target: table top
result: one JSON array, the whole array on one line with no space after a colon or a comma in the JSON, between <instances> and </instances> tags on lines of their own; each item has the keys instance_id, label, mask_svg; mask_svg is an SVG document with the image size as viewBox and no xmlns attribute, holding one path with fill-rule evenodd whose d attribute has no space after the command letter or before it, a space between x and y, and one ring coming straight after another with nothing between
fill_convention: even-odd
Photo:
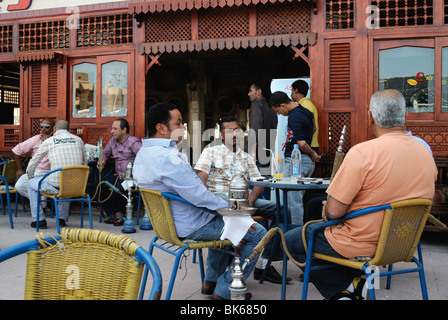
<instances>
[{"instance_id":1,"label":"table top","mask_svg":"<svg viewBox=\"0 0 448 320\"><path fill-rule=\"evenodd\" d=\"M329 187L330 179L314 178L304 178L294 179L290 178L282 179L277 179L255 180L248 178L248 184L252 186L259 186L264 187L281 189L300 190L325 190Z\"/></svg>"}]
</instances>

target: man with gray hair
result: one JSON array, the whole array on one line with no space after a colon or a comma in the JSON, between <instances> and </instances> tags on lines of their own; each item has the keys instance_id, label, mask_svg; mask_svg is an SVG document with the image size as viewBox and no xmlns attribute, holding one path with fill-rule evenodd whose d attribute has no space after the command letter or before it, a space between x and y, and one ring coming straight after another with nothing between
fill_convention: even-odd
<instances>
[{"instance_id":1,"label":"man with gray hair","mask_svg":"<svg viewBox=\"0 0 448 320\"><path fill-rule=\"evenodd\" d=\"M406 110L405 101L401 93L395 90L386 90L375 93L371 98L369 114L369 124L376 138L351 147L342 164L327 190L328 201L323 203L322 218L329 220L337 219L350 212L368 207L414 198L422 198L431 199L434 194L434 184L437 177L437 169L433 158L424 146L404 131ZM314 251L343 258L366 257L374 257L385 210L351 219L315 233L315 246ZM357 277L357 270L341 266L334 268L313 271L310 275L310 280L325 298L334 299L356 300L365 298L366 289L365 280ZM302 228L296 228L286 233L286 241L288 249L298 261L305 262L306 255L302 240ZM306 231L306 238L314 226L310 224Z\"/></svg>"},{"instance_id":2,"label":"man with gray hair","mask_svg":"<svg viewBox=\"0 0 448 320\"><path fill-rule=\"evenodd\" d=\"M79 137L69 133L69 123L65 120L58 120L54 127L56 131L53 136L45 140L39 148L31 160L28 165L27 172L29 179L28 190L32 219L31 227L35 229L38 220L39 228L46 228L47 226L42 206L37 209L38 184L42 177L34 177L35 169L46 154L50 163L51 171L62 167L74 165L87 165L87 159L84 143ZM59 188L59 179L60 173L56 172L48 176L41 184L41 188L57 192ZM59 222L60 226L64 226L68 217L70 202L63 202L58 204L59 218Z\"/></svg>"}]
</instances>

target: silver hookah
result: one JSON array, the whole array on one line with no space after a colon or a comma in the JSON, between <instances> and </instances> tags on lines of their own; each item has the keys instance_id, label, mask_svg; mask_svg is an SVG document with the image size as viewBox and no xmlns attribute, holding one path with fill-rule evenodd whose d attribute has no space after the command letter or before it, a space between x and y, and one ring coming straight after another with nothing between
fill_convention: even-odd
<instances>
[{"instance_id":1,"label":"silver hookah","mask_svg":"<svg viewBox=\"0 0 448 320\"><path fill-rule=\"evenodd\" d=\"M241 206L248 206L249 188L246 178L241 174L236 174L232 179L229 186L229 208L236 210ZM245 300L247 289L246 285L243 279L244 277L244 269L247 263L245 262L241 268L240 265L240 253L239 255L240 248L236 247L237 255L236 253L234 267L231 267L232 273L232 281L229 287L230 290L231 300Z\"/></svg>"},{"instance_id":2,"label":"silver hookah","mask_svg":"<svg viewBox=\"0 0 448 320\"><path fill-rule=\"evenodd\" d=\"M135 223L132 217L133 210L132 197L132 190L134 186L134 181L132 177L132 164L133 163L129 162L126 168L125 175L125 179L129 184L127 191L128 191L128 196L124 198L128 199L127 200L126 209L126 218L124 223L123 226L122 232L125 233L134 233L136 232Z\"/></svg>"}]
</instances>

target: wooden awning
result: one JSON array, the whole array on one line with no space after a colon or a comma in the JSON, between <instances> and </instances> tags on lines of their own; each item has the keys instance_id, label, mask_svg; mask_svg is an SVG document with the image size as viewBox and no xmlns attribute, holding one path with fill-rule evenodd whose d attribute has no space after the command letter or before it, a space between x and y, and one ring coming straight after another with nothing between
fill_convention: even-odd
<instances>
[{"instance_id":1,"label":"wooden awning","mask_svg":"<svg viewBox=\"0 0 448 320\"><path fill-rule=\"evenodd\" d=\"M199 51L232 49L247 48L277 47L281 46L314 45L317 40L317 33L302 33L300 34L291 34L267 36L261 36L232 38L210 39L197 40L162 42L156 42L139 44L138 49L139 54L154 54L175 52L190 52Z\"/></svg>"},{"instance_id":2,"label":"wooden awning","mask_svg":"<svg viewBox=\"0 0 448 320\"><path fill-rule=\"evenodd\" d=\"M56 51L34 51L30 52L26 52L17 54L15 56L16 61L20 63L32 62L45 61L50 61L59 60L63 58L64 57L63 53Z\"/></svg>"},{"instance_id":3,"label":"wooden awning","mask_svg":"<svg viewBox=\"0 0 448 320\"><path fill-rule=\"evenodd\" d=\"M129 14L141 14L166 11L188 10L204 8L212 8L230 6L228 7L255 4L262 4L289 1L287 2L300 1L309 2L314 4L316 8L316 0L157 0L153 1L133 2L129 3Z\"/></svg>"}]
</instances>

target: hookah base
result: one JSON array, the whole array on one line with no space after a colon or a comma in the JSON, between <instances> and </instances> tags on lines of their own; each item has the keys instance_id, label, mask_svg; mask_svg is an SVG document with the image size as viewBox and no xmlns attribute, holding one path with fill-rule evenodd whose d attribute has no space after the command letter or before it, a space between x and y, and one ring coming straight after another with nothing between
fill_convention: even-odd
<instances>
[{"instance_id":1,"label":"hookah base","mask_svg":"<svg viewBox=\"0 0 448 320\"><path fill-rule=\"evenodd\" d=\"M136 232L135 223L133 220L126 220L123 225L122 233L134 233Z\"/></svg>"}]
</instances>

